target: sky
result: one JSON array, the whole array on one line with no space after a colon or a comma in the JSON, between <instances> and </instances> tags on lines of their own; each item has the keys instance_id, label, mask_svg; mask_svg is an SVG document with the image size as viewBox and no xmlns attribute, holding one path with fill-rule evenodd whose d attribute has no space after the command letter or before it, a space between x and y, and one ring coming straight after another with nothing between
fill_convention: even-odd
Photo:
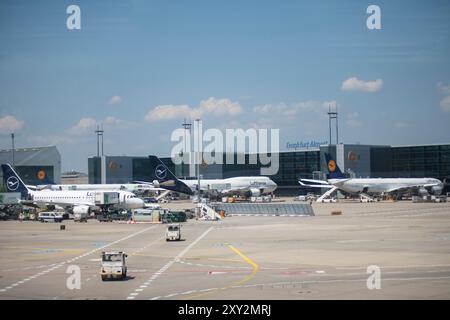
<instances>
[{"instance_id":1,"label":"sky","mask_svg":"<svg viewBox=\"0 0 450 320\"><path fill-rule=\"evenodd\" d=\"M280 129L280 149L285 151L287 143L329 140L327 112L329 105L337 106L339 114L339 141L348 143L400 145L450 143L450 1L260 1L24 1L0 1L0 149L9 149L11 145L10 133L15 132L17 147L56 145L62 156L62 169L87 172L87 158L96 154L95 128L102 123L104 130L105 154L139 156L154 154L167 157L176 143L170 140L171 133L182 125L183 119L202 118L204 129L251 128ZM381 30L367 29L367 6L379 5L381 13ZM78 5L81 12L81 29L69 30L65 24L70 15L65 11L69 5Z\"/></svg>"}]
</instances>

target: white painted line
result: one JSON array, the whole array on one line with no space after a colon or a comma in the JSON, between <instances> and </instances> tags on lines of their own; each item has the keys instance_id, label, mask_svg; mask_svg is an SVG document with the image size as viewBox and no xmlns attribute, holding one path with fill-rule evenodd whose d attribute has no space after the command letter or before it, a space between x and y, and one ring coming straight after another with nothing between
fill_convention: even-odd
<instances>
[{"instance_id":1,"label":"white painted line","mask_svg":"<svg viewBox=\"0 0 450 320\"><path fill-rule=\"evenodd\" d=\"M136 232L132 234L122 238L114 241L92 250L82 255L76 257L71 260L74 261L78 259L94 253L98 251L118 243L129 239L147 231L155 227L154 225ZM66 262L62 262L58 264L53 268L50 268L35 275L29 278L33 279L36 278L61 267L66 264ZM13 289L11 288L15 287L19 285L17 283L8 287L2 288L6 291L7 290ZM46 265L42 265L41 267L46 267ZM53 265L47 265L47 267L51 266Z\"/></svg>"},{"instance_id":2,"label":"white painted line","mask_svg":"<svg viewBox=\"0 0 450 320\"><path fill-rule=\"evenodd\" d=\"M148 282L150 282L149 283L157 278L175 263L179 261L183 255L184 255L194 246L208 234L213 228L214 227L211 227L208 229L197 238L182 251L174 258L167 263L159 270L153 274Z\"/></svg>"}]
</instances>

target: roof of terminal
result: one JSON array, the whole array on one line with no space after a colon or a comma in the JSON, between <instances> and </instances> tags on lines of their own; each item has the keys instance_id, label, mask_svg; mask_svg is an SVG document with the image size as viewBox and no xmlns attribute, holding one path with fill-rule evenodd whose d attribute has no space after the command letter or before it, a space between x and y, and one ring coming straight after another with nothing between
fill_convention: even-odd
<instances>
[{"instance_id":1,"label":"roof of terminal","mask_svg":"<svg viewBox=\"0 0 450 320\"><path fill-rule=\"evenodd\" d=\"M40 151L42 150L56 148L56 146L48 146L44 147L40 147L24 148L14 148L15 152L27 152ZM10 152L13 150L11 149L0 149L0 152Z\"/></svg>"}]
</instances>

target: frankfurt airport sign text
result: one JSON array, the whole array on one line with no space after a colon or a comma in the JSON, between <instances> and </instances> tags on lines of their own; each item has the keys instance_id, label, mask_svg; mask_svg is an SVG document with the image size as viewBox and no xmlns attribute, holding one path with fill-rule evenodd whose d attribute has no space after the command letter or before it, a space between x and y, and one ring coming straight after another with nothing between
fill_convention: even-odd
<instances>
[{"instance_id":1,"label":"frankfurt airport sign text","mask_svg":"<svg viewBox=\"0 0 450 320\"><path fill-rule=\"evenodd\" d=\"M197 164L224 164L223 154L226 150L226 164L246 164L246 159L245 154L248 154L248 164L262 164L260 171L261 175L273 175L277 173L279 168L279 129L225 129L225 137L221 130L217 129L208 129L203 132L201 123L194 127L193 136L194 153L196 157L191 157L191 131L179 128L173 131L171 137L171 141L178 142L172 149L171 154L172 160L174 164L189 163L193 161ZM235 163L235 153L237 158Z\"/></svg>"},{"instance_id":2,"label":"frankfurt airport sign text","mask_svg":"<svg viewBox=\"0 0 450 320\"><path fill-rule=\"evenodd\" d=\"M289 149L303 149L314 148L318 148L321 146L319 145L324 145L328 144L328 141L323 141L321 142L319 141L312 140L308 142L297 142L293 143L287 142L286 144L286 148Z\"/></svg>"}]
</instances>

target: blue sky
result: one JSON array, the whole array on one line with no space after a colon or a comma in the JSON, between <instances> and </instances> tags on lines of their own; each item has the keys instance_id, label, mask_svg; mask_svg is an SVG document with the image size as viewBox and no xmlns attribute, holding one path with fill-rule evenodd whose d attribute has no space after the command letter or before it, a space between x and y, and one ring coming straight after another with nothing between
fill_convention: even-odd
<instances>
[{"instance_id":1,"label":"blue sky","mask_svg":"<svg viewBox=\"0 0 450 320\"><path fill-rule=\"evenodd\" d=\"M184 118L200 112L206 128L280 128L280 143L282 150L287 142L328 140L328 123L325 113L328 103L339 105L340 140L346 143L389 144L420 144L450 142L450 1L216 1L0 1L0 148L10 148L9 132L15 130L17 147L26 147L56 144L61 153L63 170L72 169L87 171L87 158L96 153L95 125L102 122L105 129L105 153L112 155L168 155L175 144L169 140L171 132L180 126ZM381 30L370 30L366 28L367 8L371 3L381 7ZM66 9L71 3L81 7L81 30L68 30Z\"/></svg>"}]
</instances>

